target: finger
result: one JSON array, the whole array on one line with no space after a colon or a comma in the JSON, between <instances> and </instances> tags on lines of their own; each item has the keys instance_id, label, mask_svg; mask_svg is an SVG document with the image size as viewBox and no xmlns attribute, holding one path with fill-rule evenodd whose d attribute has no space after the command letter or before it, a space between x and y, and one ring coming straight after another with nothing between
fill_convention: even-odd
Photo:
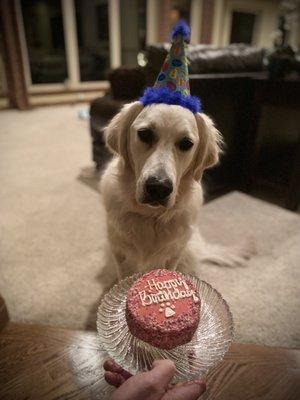
<instances>
[{"instance_id":1,"label":"finger","mask_svg":"<svg viewBox=\"0 0 300 400\"><path fill-rule=\"evenodd\" d=\"M162 359L164 360L157 360L152 363L153 369L147 373L149 379L154 380L152 381L158 382L163 389L167 389L174 375L176 370L175 366L173 362L167 359Z\"/></svg>"},{"instance_id":2,"label":"finger","mask_svg":"<svg viewBox=\"0 0 300 400\"><path fill-rule=\"evenodd\" d=\"M200 381L191 381L178 386L176 386L168 391L163 397L162 400L197 400L199 396L201 396L206 390L206 386L204 382Z\"/></svg>"},{"instance_id":3,"label":"finger","mask_svg":"<svg viewBox=\"0 0 300 400\"><path fill-rule=\"evenodd\" d=\"M132 374L122 368L122 371L120 373L125 380L126 380L133 376Z\"/></svg>"},{"instance_id":4,"label":"finger","mask_svg":"<svg viewBox=\"0 0 300 400\"><path fill-rule=\"evenodd\" d=\"M116 364L114 360L109 358L110 359L105 360L104 364L103 362L103 367L106 371L110 371L117 372L116 369L120 368L120 367L117 363Z\"/></svg>"},{"instance_id":5,"label":"finger","mask_svg":"<svg viewBox=\"0 0 300 400\"><path fill-rule=\"evenodd\" d=\"M172 378L175 372L175 366L171 361L167 360L160 360L153 363L153 369L150 371L142 373L136 375L124 382L122 386L114 392L114 400L119 400L124 398L124 393L126 393L126 399L135 400L148 399L151 394L151 400L160 400L165 393Z\"/></svg>"},{"instance_id":6,"label":"finger","mask_svg":"<svg viewBox=\"0 0 300 400\"><path fill-rule=\"evenodd\" d=\"M125 381L125 379L119 374L114 372L108 371L107 370L104 374L104 377L107 383L117 388L122 385Z\"/></svg>"},{"instance_id":7,"label":"finger","mask_svg":"<svg viewBox=\"0 0 300 400\"><path fill-rule=\"evenodd\" d=\"M112 359L108 359L104 362L103 367L106 371L116 372L114 373L119 373L125 380L130 378L133 375L129 373L129 372L125 370L118 364Z\"/></svg>"}]
</instances>

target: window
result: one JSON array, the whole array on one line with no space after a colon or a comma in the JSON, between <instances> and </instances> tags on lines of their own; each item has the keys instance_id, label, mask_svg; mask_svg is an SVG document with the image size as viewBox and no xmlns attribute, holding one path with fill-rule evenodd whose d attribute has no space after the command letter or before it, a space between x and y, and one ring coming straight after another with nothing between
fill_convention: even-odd
<instances>
[{"instance_id":1,"label":"window","mask_svg":"<svg viewBox=\"0 0 300 400\"><path fill-rule=\"evenodd\" d=\"M32 82L33 84L48 83L63 83L67 77L67 71L65 47L63 28L63 24L61 4L61 0L22 0L21 4L25 31Z\"/></svg>"},{"instance_id":2,"label":"window","mask_svg":"<svg viewBox=\"0 0 300 400\"><path fill-rule=\"evenodd\" d=\"M230 43L241 43L252 44L254 28L255 23L256 15L252 13L238 12L234 11L232 14L232 21L230 39Z\"/></svg>"},{"instance_id":3,"label":"window","mask_svg":"<svg viewBox=\"0 0 300 400\"><path fill-rule=\"evenodd\" d=\"M140 51L145 49L146 41L146 0L122 0L120 3L121 34L121 60L123 65L130 66L137 66L137 56Z\"/></svg>"},{"instance_id":4,"label":"window","mask_svg":"<svg viewBox=\"0 0 300 400\"><path fill-rule=\"evenodd\" d=\"M75 0L76 23L80 74L80 78L82 82L91 81L105 80L107 72L110 66L109 53L109 40L108 17L108 0Z\"/></svg>"},{"instance_id":5,"label":"window","mask_svg":"<svg viewBox=\"0 0 300 400\"><path fill-rule=\"evenodd\" d=\"M18 8L18 22L21 34L22 51L24 55L26 80L30 91L37 93L46 90L56 90L88 88L94 85L102 88L107 87L107 73L111 67L118 67L119 65L136 66L139 53L145 49L146 43L146 13L148 1L153 0L15 0Z\"/></svg>"}]
</instances>

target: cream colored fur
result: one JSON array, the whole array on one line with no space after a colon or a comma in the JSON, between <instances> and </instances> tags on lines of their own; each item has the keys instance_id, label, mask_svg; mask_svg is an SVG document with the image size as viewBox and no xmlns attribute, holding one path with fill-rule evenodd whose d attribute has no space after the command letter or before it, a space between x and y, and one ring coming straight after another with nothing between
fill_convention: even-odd
<instances>
[{"instance_id":1,"label":"cream colored fur","mask_svg":"<svg viewBox=\"0 0 300 400\"><path fill-rule=\"evenodd\" d=\"M205 243L199 231L199 211L203 201L203 192L200 181L204 170L214 165L218 162L222 138L210 118L204 114L194 114L180 106L160 104L144 107L137 101L123 107L120 113L114 117L106 129L105 134L107 146L116 154L108 166L102 178L101 188L107 213L107 224L109 247L117 269L117 275L119 279L136 272L143 272L156 268L170 268L197 274L197 265L205 260L224 265L231 266L243 263L251 254L251 250L248 246L240 245L227 248ZM173 182L173 191L166 206L153 207L141 202L144 182L151 174L163 170ZM150 147L140 141L137 135L137 129L151 127L159 139ZM189 151L183 152L175 145L183 136L187 136L195 143Z\"/></svg>"}]
</instances>

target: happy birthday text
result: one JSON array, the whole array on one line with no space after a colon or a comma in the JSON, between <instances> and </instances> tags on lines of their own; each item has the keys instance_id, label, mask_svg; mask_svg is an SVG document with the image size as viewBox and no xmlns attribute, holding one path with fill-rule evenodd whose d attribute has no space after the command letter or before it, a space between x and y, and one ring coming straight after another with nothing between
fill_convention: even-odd
<instances>
[{"instance_id":1,"label":"happy birthday text","mask_svg":"<svg viewBox=\"0 0 300 400\"><path fill-rule=\"evenodd\" d=\"M179 278L166 281L155 281L155 279L148 280L144 290L139 292L140 299L143 306L147 306L155 303L159 303L166 302L172 300L177 300L185 298L193 297L194 302L197 303L199 300L194 290L190 289L186 282ZM150 293L156 289L157 293Z\"/></svg>"}]
</instances>

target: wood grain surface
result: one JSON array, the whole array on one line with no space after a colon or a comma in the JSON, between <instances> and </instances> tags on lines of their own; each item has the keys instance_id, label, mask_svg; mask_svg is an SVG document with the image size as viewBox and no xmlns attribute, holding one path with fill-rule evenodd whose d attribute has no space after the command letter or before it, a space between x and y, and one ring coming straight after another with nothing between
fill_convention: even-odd
<instances>
[{"instance_id":1,"label":"wood grain surface","mask_svg":"<svg viewBox=\"0 0 300 400\"><path fill-rule=\"evenodd\" d=\"M99 348L99 343L95 332L75 331L41 326L9 323L0 333L0 400L63 399L103 399L110 398L108 386L103 379L102 364L107 355ZM253 345L233 344L230 351L222 363L211 372L207 378L207 385L208 389L203 399L238 400L262 399L283 400L300 400L300 350L272 348Z\"/></svg>"}]
</instances>

